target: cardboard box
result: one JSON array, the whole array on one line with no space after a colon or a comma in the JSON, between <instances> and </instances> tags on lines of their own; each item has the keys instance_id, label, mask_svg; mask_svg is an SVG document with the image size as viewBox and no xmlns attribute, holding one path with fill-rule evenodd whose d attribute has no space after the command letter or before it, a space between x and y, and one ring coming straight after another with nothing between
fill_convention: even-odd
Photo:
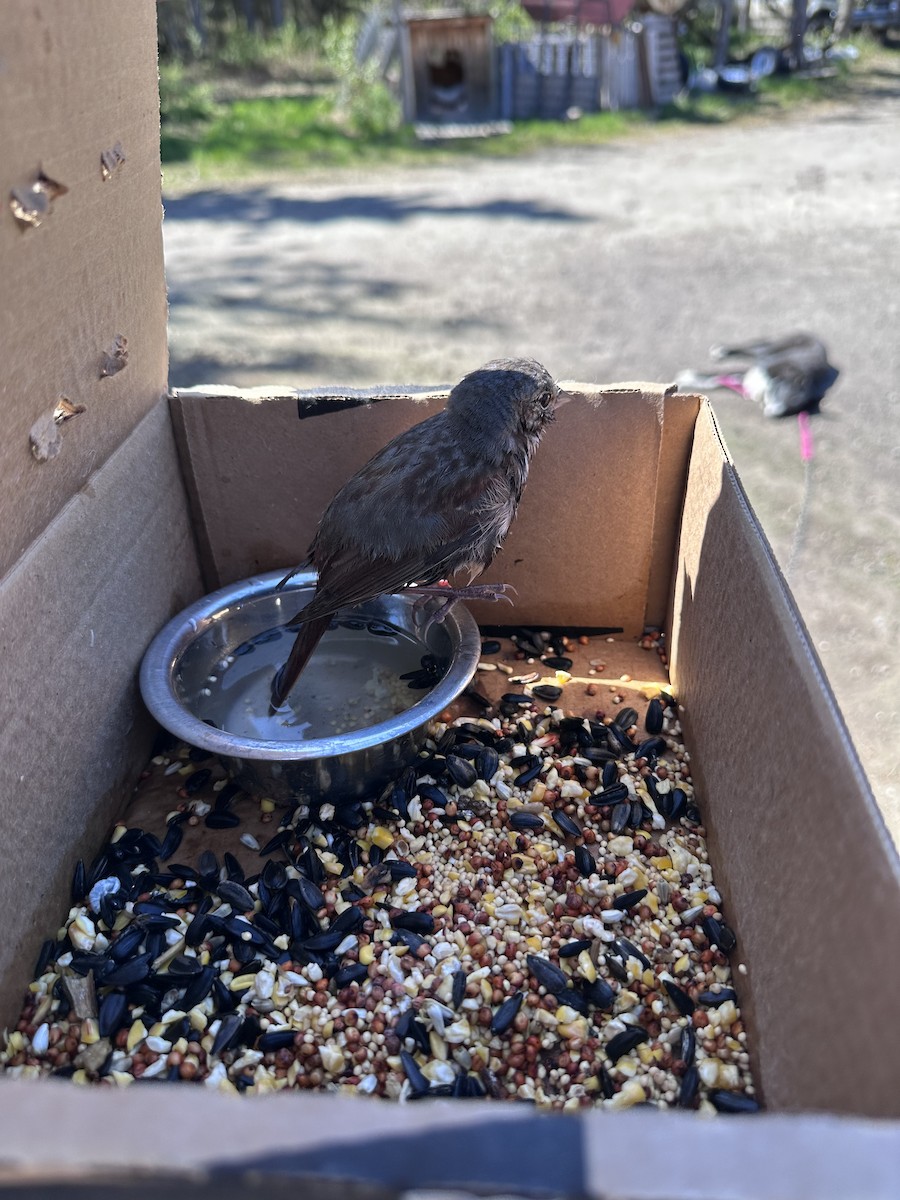
<instances>
[{"instance_id":1,"label":"cardboard box","mask_svg":"<svg viewBox=\"0 0 900 1200\"><path fill-rule=\"evenodd\" d=\"M749 973L739 986L768 1115L711 1122L645 1110L556 1118L516 1105L440 1102L408 1106L305 1094L239 1101L201 1089L162 1085L116 1090L0 1080L0 1181L8 1186L90 1184L92 1194L161 1186L164 1175L201 1194L244 1195L256 1183L313 1196L393 1196L411 1188L598 1197L893 1196L900 1153L900 1028L893 1017L900 986L900 869L826 680L704 402L627 384L607 391L584 386L585 401L567 406L540 450L519 517L495 573L519 588L516 622L620 628L630 637L649 624L666 624L673 683L690 716L688 734L717 877ZM154 732L137 695L136 670L150 637L175 611L219 582L296 560L333 489L389 437L441 403L441 393L372 394L336 393L167 393L153 4L8 2L2 13L5 46L0 91L4 193L25 195L40 175L66 186L38 227L23 225L6 206L0 224L4 413L2 496L5 530L0 598L0 820L2 824L0 1022L13 1022L38 946L65 913L72 862L92 854L145 762ZM59 454L38 462L29 435L62 397L86 410L60 426ZM101 373L117 336L127 339L128 365L113 374Z\"/></svg>"}]
</instances>

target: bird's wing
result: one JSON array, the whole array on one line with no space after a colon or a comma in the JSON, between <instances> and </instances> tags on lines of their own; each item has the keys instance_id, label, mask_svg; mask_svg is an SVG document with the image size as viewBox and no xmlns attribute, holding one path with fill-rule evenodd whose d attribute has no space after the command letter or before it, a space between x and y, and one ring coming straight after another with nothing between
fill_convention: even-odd
<instances>
[{"instance_id":1,"label":"bird's wing","mask_svg":"<svg viewBox=\"0 0 900 1200\"><path fill-rule=\"evenodd\" d=\"M480 566L492 558L516 510L509 483L491 464L473 465L458 448L444 446L442 454L434 443L412 445L394 440L343 487L326 510L310 552L319 574L318 592L302 614L305 620L416 584L429 585L473 564Z\"/></svg>"},{"instance_id":2,"label":"bird's wing","mask_svg":"<svg viewBox=\"0 0 900 1200\"><path fill-rule=\"evenodd\" d=\"M472 542L469 531L452 543L442 545L439 553L428 556L424 550L416 557L393 560L382 557L361 557L356 548L345 547L329 558L320 571L319 582L314 598L289 624L298 618L307 620L360 604L377 596L398 591L414 583L431 584L460 568L460 553Z\"/></svg>"}]
</instances>

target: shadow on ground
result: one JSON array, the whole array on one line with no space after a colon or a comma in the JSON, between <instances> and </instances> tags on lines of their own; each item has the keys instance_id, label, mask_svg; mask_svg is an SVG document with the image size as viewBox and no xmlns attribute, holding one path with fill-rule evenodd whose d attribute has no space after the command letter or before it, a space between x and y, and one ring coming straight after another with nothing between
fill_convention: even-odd
<instances>
[{"instance_id":1,"label":"shadow on ground","mask_svg":"<svg viewBox=\"0 0 900 1200\"><path fill-rule=\"evenodd\" d=\"M572 210L533 201L499 198L481 204L465 205L446 203L425 193L416 196L396 197L374 194L314 198L272 194L266 189L256 188L232 192L205 190L166 200L165 209L166 221L195 220L240 221L250 223L277 221L294 221L312 224L346 220L369 220L395 224L423 214L441 216L474 216L500 219L509 217L548 221L578 222L584 219Z\"/></svg>"}]
</instances>

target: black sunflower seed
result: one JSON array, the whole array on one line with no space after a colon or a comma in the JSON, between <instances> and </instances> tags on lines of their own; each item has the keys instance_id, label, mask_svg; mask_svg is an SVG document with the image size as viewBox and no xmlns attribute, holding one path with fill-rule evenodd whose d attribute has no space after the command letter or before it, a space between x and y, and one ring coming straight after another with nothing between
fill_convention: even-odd
<instances>
[{"instance_id":1,"label":"black sunflower seed","mask_svg":"<svg viewBox=\"0 0 900 1200\"><path fill-rule=\"evenodd\" d=\"M332 922L330 926L330 932L339 932L345 935L349 933L358 931L364 923L365 919L363 912L355 906L350 906L342 911Z\"/></svg>"},{"instance_id":2,"label":"black sunflower seed","mask_svg":"<svg viewBox=\"0 0 900 1200\"><path fill-rule=\"evenodd\" d=\"M338 970L333 977L333 981L338 988L343 988L354 982L360 983L368 977L368 969L366 965L358 962L349 965Z\"/></svg>"},{"instance_id":3,"label":"black sunflower seed","mask_svg":"<svg viewBox=\"0 0 900 1200\"><path fill-rule=\"evenodd\" d=\"M582 830L578 825L571 817L562 810L557 809L552 812L552 818L558 829L567 837L581 837Z\"/></svg>"},{"instance_id":4,"label":"black sunflower seed","mask_svg":"<svg viewBox=\"0 0 900 1200\"><path fill-rule=\"evenodd\" d=\"M694 1063L696 1051L696 1036L691 1025L686 1025L682 1030L679 1045L679 1057L684 1062L685 1066L689 1067Z\"/></svg>"},{"instance_id":5,"label":"black sunflower seed","mask_svg":"<svg viewBox=\"0 0 900 1200\"><path fill-rule=\"evenodd\" d=\"M101 1037L113 1037L125 1020L128 1008L126 996L123 991L112 991L101 1000L98 1007L98 1029Z\"/></svg>"},{"instance_id":6,"label":"black sunflower seed","mask_svg":"<svg viewBox=\"0 0 900 1200\"><path fill-rule=\"evenodd\" d=\"M330 929L324 932L316 934L308 938L303 942L303 946L306 950L315 951L327 951L332 950L342 941L346 934L340 930Z\"/></svg>"},{"instance_id":7,"label":"black sunflower seed","mask_svg":"<svg viewBox=\"0 0 900 1200\"><path fill-rule=\"evenodd\" d=\"M261 879L268 888L275 892L280 891L285 887L287 880L287 875L284 863L277 860L270 860L265 866L261 874Z\"/></svg>"},{"instance_id":8,"label":"black sunflower seed","mask_svg":"<svg viewBox=\"0 0 900 1200\"><path fill-rule=\"evenodd\" d=\"M180 925L180 920L177 916L160 913L148 915L142 918L141 923L147 933L164 933L170 929L176 928Z\"/></svg>"},{"instance_id":9,"label":"black sunflower seed","mask_svg":"<svg viewBox=\"0 0 900 1200\"><path fill-rule=\"evenodd\" d=\"M533 695L548 702L552 702L558 699L562 694L562 688L554 685L543 684L534 686L532 690Z\"/></svg>"},{"instance_id":10,"label":"black sunflower seed","mask_svg":"<svg viewBox=\"0 0 900 1200\"><path fill-rule=\"evenodd\" d=\"M676 1103L679 1108L693 1108L696 1102L699 1086L699 1074L696 1066L690 1065L685 1071L682 1077Z\"/></svg>"},{"instance_id":11,"label":"black sunflower seed","mask_svg":"<svg viewBox=\"0 0 900 1200\"><path fill-rule=\"evenodd\" d=\"M219 812L227 811L235 798L242 792L241 786L232 780L227 782L224 787L215 794L214 809Z\"/></svg>"},{"instance_id":12,"label":"black sunflower seed","mask_svg":"<svg viewBox=\"0 0 900 1200\"><path fill-rule=\"evenodd\" d=\"M470 787L474 784L478 776L475 766L470 762L454 754L448 754L446 762L447 771L457 785L463 788Z\"/></svg>"},{"instance_id":13,"label":"black sunflower seed","mask_svg":"<svg viewBox=\"0 0 900 1200\"><path fill-rule=\"evenodd\" d=\"M264 857L284 847L291 839L294 830L286 828L278 831L258 852L260 857Z\"/></svg>"},{"instance_id":14,"label":"black sunflower seed","mask_svg":"<svg viewBox=\"0 0 900 1200\"><path fill-rule=\"evenodd\" d=\"M597 1073L597 1078L600 1084L600 1089L605 1099L611 1099L616 1093L615 1085L606 1068L601 1066Z\"/></svg>"},{"instance_id":15,"label":"black sunflower seed","mask_svg":"<svg viewBox=\"0 0 900 1200\"><path fill-rule=\"evenodd\" d=\"M629 981L629 975L623 963L611 955L605 957L606 964L610 972L619 982L626 983Z\"/></svg>"},{"instance_id":16,"label":"black sunflower seed","mask_svg":"<svg viewBox=\"0 0 900 1200\"><path fill-rule=\"evenodd\" d=\"M34 969L34 976L36 979L43 975L47 967L56 957L56 948L57 944L54 939L47 939L43 941Z\"/></svg>"},{"instance_id":17,"label":"black sunflower seed","mask_svg":"<svg viewBox=\"0 0 900 1200\"><path fill-rule=\"evenodd\" d=\"M169 962L168 969L170 975L175 975L182 978L198 975L202 972L203 967L199 960L185 955L178 955Z\"/></svg>"},{"instance_id":18,"label":"black sunflower seed","mask_svg":"<svg viewBox=\"0 0 900 1200\"><path fill-rule=\"evenodd\" d=\"M292 895L312 912L316 912L325 907L325 897L311 880L307 880L305 874L294 880L289 880L287 884L288 895Z\"/></svg>"},{"instance_id":19,"label":"black sunflower seed","mask_svg":"<svg viewBox=\"0 0 900 1200\"><path fill-rule=\"evenodd\" d=\"M195 915L195 916L188 926L185 936L185 941L188 946L195 948L202 944L208 934L211 927L209 919L205 914Z\"/></svg>"},{"instance_id":20,"label":"black sunflower seed","mask_svg":"<svg viewBox=\"0 0 900 1200\"><path fill-rule=\"evenodd\" d=\"M638 1027L632 1027L614 1036L606 1046L606 1051L610 1061L614 1064L622 1057L633 1050L639 1045L648 1040L649 1035L645 1029Z\"/></svg>"},{"instance_id":21,"label":"black sunflower seed","mask_svg":"<svg viewBox=\"0 0 900 1200\"><path fill-rule=\"evenodd\" d=\"M425 938L410 930L401 928L394 931L392 940L393 944L402 944L406 946L412 954L417 954L423 946L427 947L430 945Z\"/></svg>"},{"instance_id":22,"label":"black sunflower seed","mask_svg":"<svg viewBox=\"0 0 900 1200\"><path fill-rule=\"evenodd\" d=\"M161 844L160 851L158 856L161 861L167 861L177 851L181 844L183 836L183 830L180 824L171 823L168 827L166 834Z\"/></svg>"},{"instance_id":23,"label":"black sunflower seed","mask_svg":"<svg viewBox=\"0 0 900 1200\"><path fill-rule=\"evenodd\" d=\"M183 787L186 793L190 796L195 794L208 782L211 777L212 772L210 768L202 768L193 772L184 780Z\"/></svg>"},{"instance_id":24,"label":"black sunflower seed","mask_svg":"<svg viewBox=\"0 0 900 1200\"><path fill-rule=\"evenodd\" d=\"M411 1054L404 1050L400 1050L400 1056L401 1062L412 1092L415 1096L429 1092L430 1085L427 1079L423 1074Z\"/></svg>"},{"instance_id":25,"label":"black sunflower seed","mask_svg":"<svg viewBox=\"0 0 900 1200\"><path fill-rule=\"evenodd\" d=\"M515 693L505 693L501 698L502 703L514 707L530 707L533 702L531 697L523 694Z\"/></svg>"},{"instance_id":26,"label":"black sunflower seed","mask_svg":"<svg viewBox=\"0 0 900 1200\"><path fill-rule=\"evenodd\" d=\"M178 863L170 863L168 872L176 878L183 880L199 881L199 873L195 868L186 864Z\"/></svg>"},{"instance_id":27,"label":"black sunflower seed","mask_svg":"<svg viewBox=\"0 0 900 1200\"><path fill-rule=\"evenodd\" d=\"M218 895L238 912L246 912L254 909L255 902L249 891L241 884L229 879L221 882L216 889Z\"/></svg>"},{"instance_id":28,"label":"black sunflower seed","mask_svg":"<svg viewBox=\"0 0 900 1200\"><path fill-rule=\"evenodd\" d=\"M71 883L70 894L73 904L80 904L84 899L87 893L87 877L84 863L82 859L79 859L76 864Z\"/></svg>"},{"instance_id":29,"label":"black sunflower seed","mask_svg":"<svg viewBox=\"0 0 900 1200\"><path fill-rule=\"evenodd\" d=\"M627 787L623 784L617 783L594 794L588 799L587 803L593 806L610 806L621 802L629 798L629 793Z\"/></svg>"},{"instance_id":30,"label":"black sunflower seed","mask_svg":"<svg viewBox=\"0 0 900 1200\"><path fill-rule=\"evenodd\" d=\"M213 1055L219 1055L224 1051L231 1048L237 1043L244 1020L240 1014L236 1013L224 1016L214 1039L212 1050Z\"/></svg>"},{"instance_id":31,"label":"black sunflower seed","mask_svg":"<svg viewBox=\"0 0 900 1200\"><path fill-rule=\"evenodd\" d=\"M625 936L619 938L615 944L618 951L624 959L630 957L634 958L639 961L644 969L652 970L652 964L645 954L631 941Z\"/></svg>"},{"instance_id":32,"label":"black sunflower seed","mask_svg":"<svg viewBox=\"0 0 900 1200\"><path fill-rule=\"evenodd\" d=\"M694 1001L687 992L672 980L667 979L663 980L666 991L675 1007L682 1016L689 1017L694 1012L696 1005Z\"/></svg>"},{"instance_id":33,"label":"black sunflower seed","mask_svg":"<svg viewBox=\"0 0 900 1200\"><path fill-rule=\"evenodd\" d=\"M719 991L705 991L700 993L697 998L698 1003L708 1007L717 1007L729 1000L736 1001L736 993L732 988L724 987Z\"/></svg>"},{"instance_id":34,"label":"black sunflower seed","mask_svg":"<svg viewBox=\"0 0 900 1200\"><path fill-rule=\"evenodd\" d=\"M392 881L397 881L404 878L414 878L418 875L414 865L404 860L389 860L386 864L390 877Z\"/></svg>"},{"instance_id":35,"label":"black sunflower seed","mask_svg":"<svg viewBox=\"0 0 900 1200\"><path fill-rule=\"evenodd\" d=\"M616 759L609 759L603 763L601 779L603 788L608 788L615 784L618 780L618 765Z\"/></svg>"},{"instance_id":36,"label":"black sunflower seed","mask_svg":"<svg viewBox=\"0 0 900 1200\"><path fill-rule=\"evenodd\" d=\"M630 801L621 801L613 806L610 816L610 832L614 835L620 834L629 824L631 817L631 805Z\"/></svg>"},{"instance_id":37,"label":"black sunflower seed","mask_svg":"<svg viewBox=\"0 0 900 1200\"><path fill-rule=\"evenodd\" d=\"M240 817L235 813L228 811L218 811L214 809L205 818L205 824L208 828L215 829L228 829L235 828L241 824Z\"/></svg>"},{"instance_id":38,"label":"black sunflower seed","mask_svg":"<svg viewBox=\"0 0 900 1200\"><path fill-rule=\"evenodd\" d=\"M517 992L504 1000L494 1014L491 1023L491 1030L492 1034L500 1036L508 1030L518 1013L524 999L524 993Z\"/></svg>"},{"instance_id":39,"label":"black sunflower seed","mask_svg":"<svg viewBox=\"0 0 900 1200\"><path fill-rule=\"evenodd\" d=\"M584 950L589 950L592 943L589 939L579 939L567 943L560 947L559 952L560 958L566 958L578 956Z\"/></svg>"},{"instance_id":40,"label":"black sunflower seed","mask_svg":"<svg viewBox=\"0 0 900 1200\"><path fill-rule=\"evenodd\" d=\"M531 830L543 828L544 824L542 817L538 814L525 811L516 811L509 816L509 823L514 829L521 830Z\"/></svg>"},{"instance_id":41,"label":"black sunflower seed","mask_svg":"<svg viewBox=\"0 0 900 1200\"><path fill-rule=\"evenodd\" d=\"M202 1002L209 995L218 979L218 974L215 966L206 966L196 975L191 978L184 992L181 1002L185 1009L189 1009Z\"/></svg>"},{"instance_id":42,"label":"black sunflower seed","mask_svg":"<svg viewBox=\"0 0 900 1200\"><path fill-rule=\"evenodd\" d=\"M481 647L481 651L482 655L487 656L498 653L501 649L501 642L492 639L483 641Z\"/></svg>"},{"instance_id":43,"label":"black sunflower seed","mask_svg":"<svg viewBox=\"0 0 900 1200\"><path fill-rule=\"evenodd\" d=\"M462 1071L457 1076L452 1087L451 1095L455 1098L466 1098L470 1095L468 1082L469 1078L466 1072Z\"/></svg>"},{"instance_id":44,"label":"black sunflower seed","mask_svg":"<svg viewBox=\"0 0 900 1200\"><path fill-rule=\"evenodd\" d=\"M734 934L728 926L711 916L707 916L701 919L701 926L711 946L716 946L724 954L728 954L736 947L736 939Z\"/></svg>"},{"instance_id":45,"label":"black sunflower seed","mask_svg":"<svg viewBox=\"0 0 900 1200\"><path fill-rule=\"evenodd\" d=\"M709 1091L707 1097L719 1113L740 1114L746 1114L758 1112L760 1108L759 1102L753 1097L740 1093L717 1088Z\"/></svg>"},{"instance_id":46,"label":"black sunflower seed","mask_svg":"<svg viewBox=\"0 0 900 1200\"><path fill-rule=\"evenodd\" d=\"M605 980L598 976L593 982L585 981L582 985L582 992L587 1001L596 1008L602 1011L607 1011L612 1008L615 1000L615 991Z\"/></svg>"},{"instance_id":47,"label":"black sunflower seed","mask_svg":"<svg viewBox=\"0 0 900 1200\"><path fill-rule=\"evenodd\" d=\"M219 1013L231 1012L235 1009L239 1001L239 996L237 992L232 992L228 986L217 974L214 968L207 968L214 973L211 987L216 1009ZM189 986L188 991L199 983L200 977L196 977Z\"/></svg>"},{"instance_id":48,"label":"black sunflower seed","mask_svg":"<svg viewBox=\"0 0 900 1200\"><path fill-rule=\"evenodd\" d=\"M648 734L655 736L661 733L663 726L663 707L659 699L653 698L649 703L645 715L645 728Z\"/></svg>"},{"instance_id":49,"label":"black sunflower seed","mask_svg":"<svg viewBox=\"0 0 900 1200\"><path fill-rule=\"evenodd\" d=\"M638 719L638 712L632 707L623 707L616 715L613 719L613 723L622 730L626 730L637 723Z\"/></svg>"},{"instance_id":50,"label":"black sunflower seed","mask_svg":"<svg viewBox=\"0 0 900 1200\"><path fill-rule=\"evenodd\" d=\"M620 726L613 722L609 725L605 727L609 743L611 747L615 747L628 753L633 752L636 747L634 742Z\"/></svg>"},{"instance_id":51,"label":"black sunflower seed","mask_svg":"<svg viewBox=\"0 0 900 1200\"><path fill-rule=\"evenodd\" d=\"M683 789L677 787L672 789L669 795L669 801L667 817L669 820L676 821L684 814L687 803L687 796Z\"/></svg>"},{"instance_id":52,"label":"black sunflower seed","mask_svg":"<svg viewBox=\"0 0 900 1200\"><path fill-rule=\"evenodd\" d=\"M613 908L622 911L628 911L639 903L647 894L647 889L643 888L624 893L616 897L613 901Z\"/></svg>"},{"instance_id":53,"label":"black sunflower seed","mask_svg":"<svg viewBox=\"0 0 900 1200\"><path fill-rule=\"evenodd\" d=\"M541 987L542 985L548 993L555 994L568 986L568 979L562 970L547 959L537 955L531 954L526 956L527 964L531 973Z\"/></svg>"},{"instance_id":54,"label":"black sunflower seed","mask_svg":"<svg viewBox=\"0 0 900 1200\"><path fill-rule=\"evenodd\" d=\"M583 1016L588 1017L590 1014L590 1008L587 999L580 993L568 987L556 993L556 999L560 1005L567 1005Z\"/></svg>"},{"instance_id":55,"label":"black sunflower seed","mask_svg":"<svg viewBox=\"0 0 900 1200\"><path fill-rule=\"evenodd\" d=\"M454 1009L459 1009L460 1005L465 997L467 981L467 975L465 971L460 969L453 975L452 994L451 998Z\"/></svg>"},{"instance_id":56,"label":"black sunflower seed","mask_svg":"<svg viewBox=\"0 0 900 1200\"><path fill-rule=\"evenodd\" d=\"M419 911L401 912L391 919L391 926L396 929L406 929L421 935L433 933L435 925L434 917L430 913Z\"/></svg>"},{"instance_id":57,"label":"black sunflower seed","mask_svg":"<svg viewBox=\"0 0 900 1200\"><path fill-rule=\"evenodd\" d=\"M589 746L581 749L581 753L590 763L604 767L611 762L615 767L615 756L610 750L594 746ZM617 770L610 781L611 783L616 779L618 774Z\"/></svg>"},{"instance_id":58,"label":"black sunflower seed","mask_svg":"<svg viewBox=\"0 0 900 1200\"><path fill-rule=\"evenodd\" d=\"M516 786L522 787L536 779L541 772L543 767L543 759L539 756L533 756L531 764L516 777L515 782Z\"/></svg>"},{"instance_id":59,"label":"black sunflower seed","mask_svg":"<svg viewBox=\"0 0 900 1200\"><path fill-rule=\"evenodd\" d=\"M296 1034L293 1029L279 1029L265 1032L261 1035L256 1044L256 1049L266 1053L293 1046Z\"/></svg>"},{"instance_id":60,"label":"black sunflower seed","mask_svg":"<svg viewBox=\"0 0 900 1200\"><path fill-rule=\"evenodd\" d=\"M576 867L579 873L582 877L587 878L596 872L596 863L592 856L586 847L582 845L577 845L574 849L574 858Z\"/></svg>"},{"instance_id":61,"label":"black sunflower seed","mask_svg":"<svg viewBox=\"0 0 900 1200\"><path fill-rule=\"evenodd\" d=\"M87 872L86 892L90 890L100 879L105 877L109 874L110 864L109 857L104 851L96 856Z\"/></svg>"},{"instance_id":62,"label":"black sunflower seed","mask_svg":"<svg viewBox=\"0 0 900 1200\"><path fill-rule=\"evenodd\" d=\"M448 802L448 798L444 792L436 786L428 784L420 784L418 788L418 793L421 799L427 799L431 801L434 806L442 809L446 808Z\"/></svg>"},{"instance_id":63,"label":"black sunflower seed","mask_svg":"<svg viewBox=\"0 0 900 1200\"><path fill-rule=\"evenodd\" d=\"M478 778L486 782L490 781L497 772L499 765L499 755L495 747L481 747L475 759L475 765Z\"/></svg>"},{"instance_id":64,"label":"black sunflower seed","mask_svg":"<svg viewBox=\"0 0 900 1200\"><path fill-rule=\"evenodd\" d=\"M570 671L573 664L573 660L567 656L561 655L544 657L542 661L552 669L557 670Z\"/></svg>"},{"instance_id":65,"label":"black sunflower seed","mask_svg":"<svg viewBox=\"0 0 900 1200\"><path fill-rule=\"evenodd\" d=\"M654 736L647 739L640 743L634 751L635 758L644 758L650 760L654 760L667 749L665 738L658 736Z\"/></svg>"},{"instance_id":66,"label":"black sunflower seed","mask_svg":"<svg viewBox=\"0 0 900 1200\"><path fill-rule=\"evenodd\" d=\"M130 959L117 966L113 971L106 975L103 981L106 986L117 987L125 987L144 981L149 975L154 954L146 952Z\"/></svg>"}]
</instances>

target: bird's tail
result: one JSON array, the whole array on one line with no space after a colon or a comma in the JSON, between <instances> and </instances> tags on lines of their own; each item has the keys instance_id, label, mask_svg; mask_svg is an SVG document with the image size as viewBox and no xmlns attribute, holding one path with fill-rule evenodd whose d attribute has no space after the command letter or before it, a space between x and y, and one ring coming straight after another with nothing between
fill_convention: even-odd
<instances>
[{"instance_id":1,"label":"bird's tail","mask_svg":"<svg viewBox=\"0 0 900 1200\"><path fill-rule=\"evenodd\" d=\"M271 693L271 708L273 712L282 705L292 690L315 649L328 627L331 620L331 614L314 618L304 623L297 634L288 659L277 672L273 681Z\"/></svg>"}]
</instances>

